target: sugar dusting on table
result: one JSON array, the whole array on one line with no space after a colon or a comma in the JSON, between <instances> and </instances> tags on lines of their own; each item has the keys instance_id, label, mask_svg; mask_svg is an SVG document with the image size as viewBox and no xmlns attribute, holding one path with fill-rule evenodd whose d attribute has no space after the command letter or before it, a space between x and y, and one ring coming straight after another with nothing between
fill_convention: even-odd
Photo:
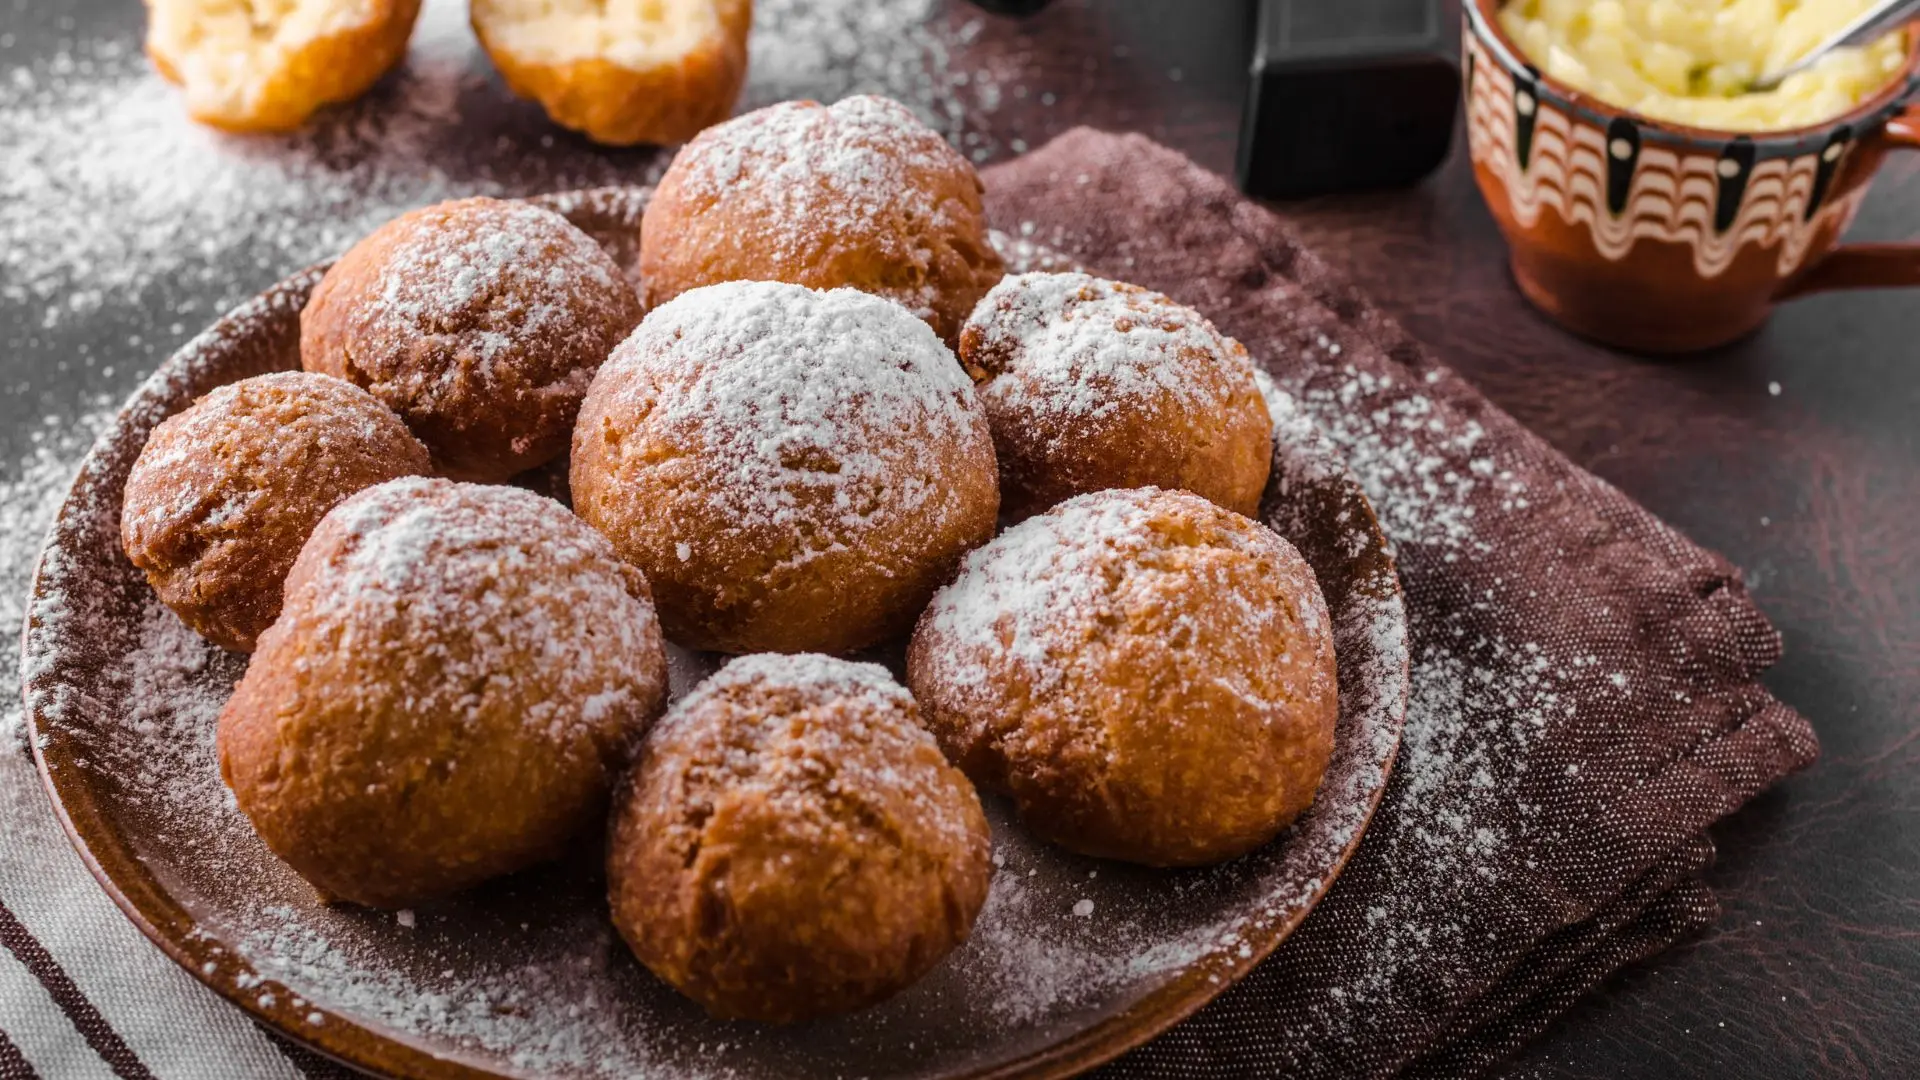
<instances>
[{"instance_id":1,"label":"sugar dusting on table","mask_svg":"<svg viewBox=\"0 0 1920 1080\"><path fill-rule=\"evenodd\" d=\"M0 187L0 299L20 306L43 332L114 305L176 305L184 293L211 299L216 312L301 265L335 255L378 225L407 209L466 194L513 194L655 180L666 164L665 153L599 151L556 129L500 124L499 115L517 109L474 40L459 0L426 0L404 65L356 104L328 111L301 133L285 136L232 136L188 120L177 91L152 72L136 41L123 37L70 41L53 54L0 74L0 146L8 147ZM942 15L934 0L762 0L756 7L750 71L741 110L800 96L833 101L852 93L877 92L902 101L949 139L979 153L990 148L964 118L998 106L992 75L962 66L954 52L972 30ZM474 129L498 131L489 143Z\"/></svg>"}]
</instances>

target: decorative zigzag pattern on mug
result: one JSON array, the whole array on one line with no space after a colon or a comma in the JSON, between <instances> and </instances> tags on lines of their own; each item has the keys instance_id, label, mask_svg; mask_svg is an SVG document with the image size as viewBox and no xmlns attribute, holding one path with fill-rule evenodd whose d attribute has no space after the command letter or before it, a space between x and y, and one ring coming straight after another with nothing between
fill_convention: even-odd
<instances>
[{"instance_id":1,"label":"decorative zigzag pattern on mug","mask_svg":"<svg viewBox=\"0 0 1920 1080\"><path fill-rule=\"evenodd\" d=\"M1850 145L1850 130L1841 125L1821 152L1756 162L1756 145L1747 137L1731 139L1720 155L1680 154L1661 147L1642 147L1638 125L1621 117L1606 132L1540 100L1534 88L1516 81L1478 40L1468 40L1468 125L1471 158L1486 165L1506 188L1515 220L1524 228L1535 225L1543 208L1551 207L1566 223L1588 225L1596 248L1607 260L1623 260L1641 237L1692 246L1696 271L1708 279L1723 273L1746 245L1778 246L1779 272L1786 275L1798 268L1816 234L1831 221L1843 230L1860 207L1864 186L1838 199L1824 199Z\"/></svg>"}]
</instances>

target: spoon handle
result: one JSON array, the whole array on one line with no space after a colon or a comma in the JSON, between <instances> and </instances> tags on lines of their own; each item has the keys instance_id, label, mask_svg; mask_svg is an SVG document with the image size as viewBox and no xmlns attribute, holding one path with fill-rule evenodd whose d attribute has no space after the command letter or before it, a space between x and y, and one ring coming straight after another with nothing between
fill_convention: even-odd
<instances>
[{"instance_id":1,"label":"spoon handle","mask_svg":"<svg viewBox=\"0 0 1920 1080\"><path fill-rule=\"evenodd\" d=\"M1880 0L1854 20L1829 37L1792 64L1762 75L1754 80L1750 90L1761 91L1774 89L1788 77L1811 67L1827 54L1838 48L1865 46L1903 25L1920 19L1920 0Z\"/></svg>"}]
</instances>

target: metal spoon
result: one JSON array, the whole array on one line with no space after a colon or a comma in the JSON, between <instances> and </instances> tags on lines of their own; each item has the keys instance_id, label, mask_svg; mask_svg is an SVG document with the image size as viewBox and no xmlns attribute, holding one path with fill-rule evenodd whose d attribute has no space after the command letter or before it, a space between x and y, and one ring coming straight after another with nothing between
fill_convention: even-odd
<instances>
[{"instance_id":1,"label":"metal spoon","mask_svg":"<svg viewBox=\"0 0 1920 1080\"><path fill-rule=\"evenodd\" d=\"M1875 4L1850 23L1793 63L1770 72L1763 73L1749 84L1747 92L1762 92L1776 89L1786 78L1809 68L1830 52L1839 48L1864 46L1909 22L1920 21L1920 0L1879 0Z\"/></svg>"}]
</instances>

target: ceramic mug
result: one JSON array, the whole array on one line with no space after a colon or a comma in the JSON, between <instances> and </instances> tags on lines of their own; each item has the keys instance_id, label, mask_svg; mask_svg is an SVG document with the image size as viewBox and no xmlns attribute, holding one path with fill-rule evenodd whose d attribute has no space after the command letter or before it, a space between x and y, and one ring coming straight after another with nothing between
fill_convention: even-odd
<instances>
[{"instance_id":1,"label":"ceramic mug","mask_svg":"<svg viewBox=\"0 0 1920 1080\"><path fill-rule=\"evenodd\" d=\"M1509 245L1514 279L1531 302L1578 335L1648 353L1692 351L1725 343L1757 329L1778 301L1829 289L1920 285L1920 244L1838 244L1890 148L1920 149L1920 32L1910 36L1906 68L1891 85L1844 116L1813 126L1775 132L1717 132L1655 120L1609 105L1541 75L1506 35L1497 18L1500 0L1472 0L1464 5L1465 95L1470 154L1478 184Z\"/></svg>"}]
</instances>

